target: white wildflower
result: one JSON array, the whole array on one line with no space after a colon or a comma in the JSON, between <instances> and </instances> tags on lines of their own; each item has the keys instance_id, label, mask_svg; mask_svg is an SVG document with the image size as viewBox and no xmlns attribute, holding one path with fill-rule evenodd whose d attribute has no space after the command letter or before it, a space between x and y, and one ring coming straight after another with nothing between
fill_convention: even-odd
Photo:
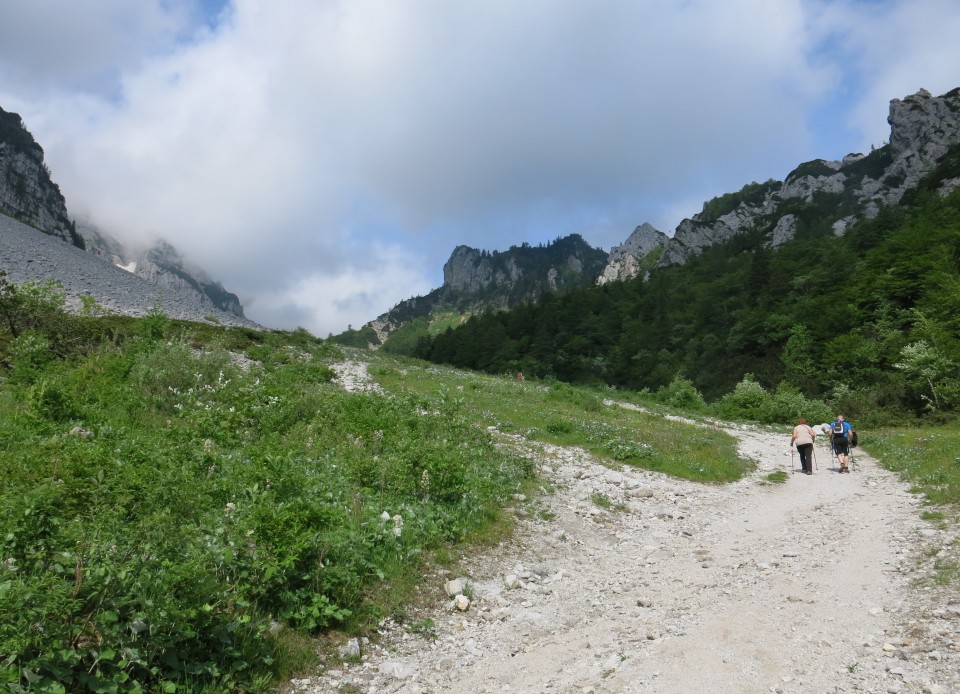
<instances>
[{"instance_id":1,"label":"white wildflower","mask_svg":"<svg viewBox=\"0 0 960 694\"><path fill-rule=\"evenodd\" d=\"M392 517L394 525L392 532L395 537L400 537L402 532L403 524L403 518L399 514Z\"/></svg>"}]
</instances>

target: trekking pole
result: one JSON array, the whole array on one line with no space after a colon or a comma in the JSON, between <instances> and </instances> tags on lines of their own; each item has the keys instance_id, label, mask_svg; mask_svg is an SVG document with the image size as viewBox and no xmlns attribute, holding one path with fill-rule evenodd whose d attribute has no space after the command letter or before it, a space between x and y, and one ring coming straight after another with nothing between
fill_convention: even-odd
<instances>
[{"instance_id":1,"label":"trekking pole","mask_svg":"<svg viewBox=\"0 0 960 694\"><path fill-rule=\"evenodd\" d=\"M794 449L791 443L791 473L792 475L795 471L794 456Z\"/></svg>"},{"instance_id":2,"label":"trekking pole","mask_svg":"<svg viewBox=\"0 0 960 694\"><path fill-rule=\"evenodd\" d=\"M814 444L811 448L815 465L815 470L818 470L818 464L815 450L815 446Z\"/></svg>"}]
</instances>

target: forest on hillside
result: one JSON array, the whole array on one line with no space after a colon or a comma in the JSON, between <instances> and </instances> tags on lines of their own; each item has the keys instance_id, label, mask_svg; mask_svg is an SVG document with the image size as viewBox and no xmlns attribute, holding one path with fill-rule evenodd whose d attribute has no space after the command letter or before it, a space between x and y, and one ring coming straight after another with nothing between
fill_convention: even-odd
<instances>
[{"instance_id":1,"label":"forest on hillside","mask_svg":"<svg viewBox=\"0 0 960 694\"><path fill-rule=\"evenodd\" d=\"M795 212L798 219L796 238L775 249L769 246L763 229L740 234L726 243L709 248L683 265L656 269L649 278L582 289L503 312L475 316L460 327L420 339L415 357L493 373L523 371L527 376L636 390L663 388L679 377L690 380L708 400L722 397L746 377L768 388L789 387L842 408L853 416L879 422L918 416L951 417L960 403L960 189L943 198L934 189L935 182L960 175L960 151L956 147L931 176L896 207L883 208L876 218L859 223L837 238L823 210L835 203L822 194Z\"/></svg>"}]
</instances>

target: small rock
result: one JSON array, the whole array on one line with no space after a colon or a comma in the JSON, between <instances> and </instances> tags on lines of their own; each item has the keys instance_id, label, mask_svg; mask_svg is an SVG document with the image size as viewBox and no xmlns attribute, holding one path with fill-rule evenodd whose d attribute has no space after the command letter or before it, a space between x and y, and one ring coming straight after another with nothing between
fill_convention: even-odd
<instances>
[{"instance_id":1,"label":"small rock","mask_svg":"<svg viewBox=\"0 0 960 694\"><path fill-rule=\"evenodd\" d=\"M452 597L463 593L465 587L463 579L455 579L445 582L444 589L448 597Z\"/></svg>"},{"instance_id":2,"label":"small rock","mask_svg":"<svg viewBox=\"0 0 960 694\"><path fill-rule=\"evenodd\" d=\"M389 676L394 678L403 680L412 677L414 673L412 669L399 662L391 661L380 664L379 669L381 674Z\"/></svg>"},{"instance_id":3,"label":"small rock","mask_svg":"<svg viewBox=\"0 0 960 694\"><path fill-rule=\"evenodd\" d=\"M359 639L355 638L351 638L346 644L339 649L340 655L345 658L359 658L361 654Z\"/></svg>"}]
</instances>

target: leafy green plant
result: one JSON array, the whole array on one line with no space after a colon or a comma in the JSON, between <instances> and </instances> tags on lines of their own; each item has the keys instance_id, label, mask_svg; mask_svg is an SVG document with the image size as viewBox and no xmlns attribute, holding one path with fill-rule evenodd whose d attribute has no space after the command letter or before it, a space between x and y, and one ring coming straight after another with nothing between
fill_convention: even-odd
<instances>
[{"instance_id":1,"label":"leafy green plant","mask_svg":"<svg viewBox=\"0 0 960 694\"><path fill-rule=\"evenodd\" d=\"M358 628L377 620L385 608L371 594L402 600L425 554L502 525L500 509L533 473L531 463L495 450L487 435L461 416L462 403L453 394L394 397L346 393L332 383L327 360L340 354L304 332L258 335L207 326L188 326L156 316L139 323L104 318L62 319L62 335L84 337L68 360L38 349L48 332L20 332L13 369L31 372L30 379L0 379L0 558L0 664L0 677L13 685L40 691L264 691L273 680L306 661L298 637L333 627ZM229 346L264 357L239 367Z\"/></svg>"},{"instance_id":2,"label":"leafy green plant","mask_svg":"<svg viewBox=\"0 0 960 694\"><path fill-rule=\"evenodd\" d=\"M678 375L668 385L657 392L657 399L662 402L674 408L698 411L705 407L704 399L691 380Z\"/></svg>"}]
</instances>

